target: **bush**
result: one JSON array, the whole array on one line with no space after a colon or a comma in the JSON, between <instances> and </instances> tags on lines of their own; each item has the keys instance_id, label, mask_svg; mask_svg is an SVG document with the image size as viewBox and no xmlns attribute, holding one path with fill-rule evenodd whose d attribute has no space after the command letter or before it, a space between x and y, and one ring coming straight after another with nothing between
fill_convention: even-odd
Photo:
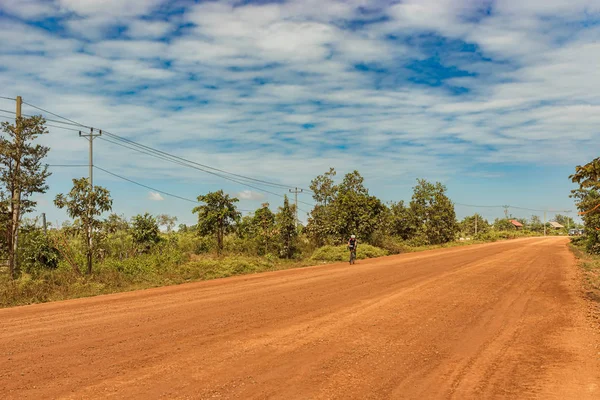
<instances>
[{"instance_id":1,"label":"bush","mask_svg":"<svg viewBox=\"0 0 600 400\"><path fill-rule=\"evenodd\" d=\"M413 248L405 241L400 238L396 237L385 237L378 241L377 246L378 247L386 251L390 254L400 254L413 251Z\"/></svg>"},{"instance_id":2,"label":"bush","mask_svg":"<svg viewBox=\"0 0 600 400\"><path fill-rule=\"evenodd\" d=\"M325 246L318 249L314 252L311 258L312 261L324 261L328 262L347 261L349 260L349 251L345 245L339 246ZM359 244L357 255L357 259L363 259L381 257L390 254L386 250L366 244Z\"/></svg>"},{"instance_id":3,"label":"bush","mask_svg":"<svg viewBox=\"0 0 600 400\"><path fill-rule=\"evenodd\" d=\"M46 269L55 269L58 267L61 257L59 252L51 242L46 234L41 229L35 229L24 232L23 239L23 243L21 247L21 253L23 269L28 273L32 273L37 270Z\"/></svg>"}]
</instances>

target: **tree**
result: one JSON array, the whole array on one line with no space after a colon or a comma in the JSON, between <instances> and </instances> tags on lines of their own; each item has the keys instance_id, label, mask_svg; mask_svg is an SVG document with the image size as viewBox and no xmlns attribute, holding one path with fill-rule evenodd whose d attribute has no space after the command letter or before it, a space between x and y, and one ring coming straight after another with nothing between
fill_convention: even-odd
<instances>
[{"instance_id":1,"label":"tree","mask_svg":"<svg viewBox=\"0 0 600 400\"><path fill-rule=\"evenodd\" d=\"M277 228L279 235L281 247L281 255L288 259L292 257L296 249L296 242L298 234L295 224L295 213L294 206L290 206L287 195L284 198L283 206L279 208L279 211L276 216Z\"/></svg>"},{"instance_id":2,"label":"tree","mask_svg":"<svg viewBox=\"0 0 600 400\"><path fill-rule=\"evenodd\" d=\"M40 115L28 118L17 118L15 126L3 121L2 126L2 136L0 136L0 181L7 193L2 196L5 201L4 208L8 209L10 216L7 229L9 233L8 237L9 269L11 277L15 277L17 267L18 233L22 215L33 210L37 203L30 198L34 194L47 192L46 180L51 175L46 166L42 166L41 162L47 155L49 147L32 143L40 136L48 133L45 125L45 121Z\"/></svg>"},{"instance_id":3,"label":"tree","mask_svg":"<svg viewBox=\"0 0 600 400\"><path fill-rule=\"evenodd\" d=\"M489 231L490 227L489 222L480 215L476 213L476 214L464 218L459 225L460 231L464 234L470 236L475 236L475 230L477 230L477 234L481 234Z\"/></svg>"},{"instance_id":4,"label":"tree","mask_svg":"<svg viewBox=\"0 0 600 400\"><path fill-rule=\"evenodd\" d=\"M575 174L569 176L573 183L579 184L579 188L571 191L570 197L575 199L577 207L582 215L586 233L586 250L591 253L596 254L600 254L600 217L600 208L597 207L600 205L600 157L599 157L582 166L577 166Z\"/></svg>"},{"instance_id":5,"label":"tree","mask_svg":"<svg viewBox=\"0 0 600 400\"><path fill-rule=\"evenodd\" d=\"M168 234L169 233L170 233L175 226L175 225L177 221L178 220L176 216L170 216L166 214L162 214L157 217L158 225L161 226L165 226Z\"/></svg>"},{"instance_id":6,"label":"tree","mask_svg":"<svg viewBox=\"0 0 600 400\"><path fill-rule=\"evenodd\" d=\"M331 204L333 210L335 233L340 241L344 242L353 234L367 242L380 225L385 214L385 205L377 198L369 195L368 189L364 185L364 179L357 170L351 173L346 174L343 181L337 188L336 196Z\"/></svg>"},{"instance_id":7,"label":"tree","mask_svg":"<svg viewBox=\"0 0 600 400\"><path fill-rule=\"evenodd\" d=\"M46 269L57 269L62 255L50 239L48 234L45 234L43 229L39 228L37 219L31 221L23 221L20 232L21 243L20 250L23 268L26 272L31 273Z\"/></svg>"},{"instance_id":8,"label":"tree","mask_svg":"<svg viewBox=\"0 0 600 400\"><path fill-rule=\"evenodd\" d=\"M493 224L493 229L497 231L511 231L516 229L516 227L511 223L509 219L503 218L502 219L496 218Z\"/></svg>"},{"instance_id":9,"label":"tree","mask_svg":"<svg viewBox=\"0 0 600 400\"><path fill-rule=\"evenodd\" d=\"M395 236L402 238L404 240L410 239L414 233L413 218L410 212L410 209L405 206L404 201L391 203L390 208L390 233Z\"/></svg>"},{"instance_id":10,"label":"tree","mask_svg":"<svg viewBox=\"0 0 600 400\"><path fill-rule=\"evenodd\" d=\"M383 225L386 218L387 207L375 196L370 196L365 186L363 177L356 171L346 174L341 184L334 186L332 178L335 174L335 170L331 170L312 181L311 188L315 194L313 196L317 204L311 212L306 229L309 235L318 246L329 242L338 243L345 242L350 235L354 234L366 241L370 240L375 231Z\"/></svg>"},{"instance_id":11,"label":"tree","mask_svg":"<svg viewBox=\"0 0 600 400\"><path fill-rule=\"evenodd\" d=\"M252 220L253 231L258 239L260 248L264 248L265 255L269 253L269 244L275 236L275 215L269 208L269 203L263 203L261 208L256 211Z\"/></svg>"},{"instance_id":12,"label":"tree","mask_svg":"<svg viewBox=\"0 0 600 400\"><path fill-rule=\"evenodd\" d=\"M160 240L160 231L157 219L148 213L143 214L145 215L136 215L132 220L132 235L135 243L144 247L144 251L147 251L153 245L157 244Z\"/></svg>"},{"instance_id":13,"label":"tree","mask_svg":"<svg viewBox=\"0 0 600 400\"><path fill-rule=\"evenodd\" d=\"M528 225L529 225L529 229L530 231L539 233L544 231L544 225L540 217L536 215L532 215Z\"/></svg>"},{"instance_id":14,"label":"tree","mask_svg":"<svg viewBox=\"0 0 600 400\"><path fill-rule=\"evenodd\" d=\"M108 216L108 218L104 220L103 224L103 228L105 232L109 234L113 234L120 231L127 231L130 227L128 222L124 215L120 215L113 213Z\"/></svg>"},{"instance_id":15,"label":"tree","mask_svg":"<svg viewBox=\"0 0 600 400\"><path fill-rule=\"evenodd\" d=\"M434 184L422 179L418 179L417 184L414 188L413 195L410 204L410 211L413 217L415 233L421 237L428 244L441 244L454 240L458 230L453 202L445 195L446 187L438 182Z\"/></svg>"},{"instance_id":16,"label":"tree","mask_svg":"<svg viewBox=\"0 0 600 400\"><path fill-rule=\"evenodd\" d=\"M94 236L94 232L102 227L102 222L97 218L105 212L111 211L112 207L112 200L110 196L110 192L105 188L98 186L91 187L88 178L80 178L78 179L73 179L73 187L67 195L61 194L57 195L54 201L55 205L60 209L66 208L67 212L70 217L81 221L81 228L85 233L85 242L87 261L87 273L92 274L93 256L93 252L92 241Z\"/></svg>"},{"instance_id":17,"label":"tree","mask_svg":"<svg viewBox=\"0 0 600 400\"><path fill-rule=\"evenodd\" d=\"M335 197L337 191L337 187L335 186L333 178L335 177L336 173L335 168L331 168L328 172L318 176L313 180L311 182L310 188L313 193L313 197L317 204L324 206L331 203Z\"/></svg>"},{"instance_id":18,"label":"tree","mask_svg":"<svg viewBox=\"0 0 600 400\"><path fill-rule=\"evenodd\" d=\"M205 195L198 196L198 201L206 204L194 208L193 213L198 213L198 229L201 234L214 234L216 237L218 254L221 254L223 247L223 240L224 236L234 225L240 219L240 214L236 209L235 203L239 201L237 198L231 198L221 190L215 192L211 192Z\"/></svg>"}]
</instances>

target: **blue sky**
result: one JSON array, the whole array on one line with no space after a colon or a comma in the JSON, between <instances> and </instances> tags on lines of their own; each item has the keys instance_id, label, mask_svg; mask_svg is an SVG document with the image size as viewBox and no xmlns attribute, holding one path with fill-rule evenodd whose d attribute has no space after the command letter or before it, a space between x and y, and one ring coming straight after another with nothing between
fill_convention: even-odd
<instances>
[{"instance_id":1,"label":"blue sky","mask_svg":"<svg viewBox=\"0 0 600 400\"><path fill-rule=\"evenodd\" d=\"M339 1L333 0L274 1L98 0L0 0L0 96L23 96L25 101L91 126L97 127L200 163L294 187L307 187L312 178L334 166L340 175L358 168L372 193L385 200L409 200L416 177L445 182L454 202L475 205L513 205L527 208L573 210L568 176L576 166L598 156L600 109L600 2L575 0L490 1L476 0ZM241 197L240 208L253 209L266 201L276 208L282 199L204 173L152 158L99 140L95 144L96 165L149 186L189 198L220 188ZM156 194L96 170L94 182L113 191L115 211L130 216L144 211L176 215L182 222L193 223L192 204ZM50 164L87 164L87 142L71 131L52 128L44 141L51 146ZM55 194L69 190L71 178L87 175L87 168L53 168L49 193L39 197L39 212L46 212L50 221L64 220L65 214L51 206ZM478 212L490 219L503 216L503 209L456 206L459 217ZM14 110L14 102L0 99L0 109ZM541 213L512 209L515 218ZM24 106L24 112L32 114L35 110ZM309 195L299 197L310 204Z\"/></svg>"}]
</instances>

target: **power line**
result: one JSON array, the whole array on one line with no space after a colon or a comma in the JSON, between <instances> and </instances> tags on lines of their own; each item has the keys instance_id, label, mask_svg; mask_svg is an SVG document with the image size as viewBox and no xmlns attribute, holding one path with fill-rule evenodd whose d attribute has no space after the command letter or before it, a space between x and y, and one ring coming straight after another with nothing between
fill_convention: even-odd
<instances>
[{"instance_id":1,"label":"power line","mask_svg":"<svg viewBox=\"0 0 600 400\"><path fill-rule=\"evenodd\" d=\"M16 98L12 98L3 96L0 96L1 99L10 100L16 101Z\"/></svg>"},{"instance_id":2,"label":"power line","mask_svg":"<svg viewBox=\"0 0 600 400\"><path fill-rule=\"evenodd\" d=\"M70 122L75 125L78 126L84 127L90 129L91 127L84 125L72 120L44 109L39 107L23 101L23 104L25 104L29 106L52 115L58 118L60 118Z\"/></svg>"},{"instance_id":3,"label":"power line","mask_svg":"<svg viewBox=\"0 0 600 400\"><path fill-rule=\"evenodd\" d=\"M192 164L246 180L269 186L289 189L291 187L286 185L249 177L239 174L233 173L206 165L191 161L136 142L112 133L105 131L105 134L112 137L117 140L123 141L135 146L148 150L155 154L145 153L155 157L159 154L164 156L162 159L168 160L174 162L171 158L184 162L184 163L179 162L179 165L190 167ZM88 126L32 104L27 102L22 102L25 104L36 109L54 116L69 122L46 119L48 121L69 125L73 125L79 127L92 128ZM209 173L227 180L244 185L251 188L281 197L285 197L284 196L228 177L198 168L195 168L204 172ZM312 204L299 200L298 202L312 207ZM6 112L13 114L13 112L6 110L0 110ZM75 131L74 129L62 128L63 129ZM305 189L306 192L313 192ZM8 98L10 101L15 99ZM58 128L57 126L51 126Z\"/></svg>"},{"instance_id":4,"label":"power line","mask_svg":"<svg viewBox=\"0 0 600 400\"><path fill-rule=\"evenodd\" d=\"M113 176L131 183L145 188L165 195L196 204L200 204L201 202L180 196L164 191L148 186L133 180L120 175L114 173L100 167L94 165L94 168ZM248 212L252 212L251 210L239 209L237 211Z\"/></svg>"},{"instance_id":5,"label":"power line","mask_svg":"<svg viewBox=\"0 0 600 400\"><path fill-rule=\"evenodd\" d=\"M148 151L172 158L177 159L186 163L192 164L200 167L205 168L242 179L274 187L289 189L291 187L286 185L249 177L242 175L233 173L199 163L177 156L171 154L139 143L112 133L105 131L103 132L114 139L126 142L134 146L140 147ZM208 171L200 169L201 170L208 173L212 173ZM213 173L218 176L222 177L224 176Z\"/></svg>"},{"instance_id":6,"label":"power line","mask_svg":"<svg viewBox=\"0 0 600 400\"><path fill-rule=\"evenodd\" d=\"M51 119L50 119L44 117L45 121L48 121L61 124L80 127L82 125L80 124L79 124L67 122ZM0 112L8 113L12 115L11 116L16 114L16 112L8 110L0 109ZM22 116L27 117L31 117L34 115L26 114L22 113Z\"/></svg>"},{"instance_id":7,"label":"power line","mask_svg":"<svg viewBox=\"0 0 600 400\"><path fill-rule=\"evenodd\" d=\"M135 151L167 161L198 170L248 187L260 191L280 197L284 198L284 195L262 188L250 184L221 174L198 167L194 165L190 165L187 163L202 165L185 159L180 157L170 155L170 154L154 149L144 145L140 145L135 142L120 137L109 132L102 131L108 136L117 140L121 140L128 143L134 143L131 145L127 145L104 138L101 139L113 144L127 148L131 150ZM149 149L145 151L139 148L133 147L137 145L139 147ZM300 201L299 202L310 206L314 205Z\"/></svg>"},{"instance_id":8,"label":"power line","mask_svg":"<svg viewBox=\"0 0 600 400\"><path fill-rule=\"evenodd\" d=\"M472 205L459 203L453 202L453 204L461 206L476 208L503 208L503 206L489 205Z\"/></svg>"},{"instance_id":9,"label":"power line","mask_svg":"<svg viewBox=\"0 0 600 400\"><path fill-rule=\"evenodd\" d=\"M154 152L160 153L169 157L171 157L206 168L243 179L270 186L288 189L290 188L290 186L282 184L267 181L233 173L213 167L185 159L139 143L112 133L107 131L102 131L107 135L111 136L115 139L128 142L133 145L141 147ZM90 127L42 108L26 102L22 102L25 104L70 122L74 125L89 128ZM304 203L305 204L312 206L312 204Z\"/></svg>"},{"instance_id":10,"label":"power line","mask_svg":"<svg viewBox=\"0 0 600 400\"><path fill-rule=\"evenodd\" d=\"M46 166L51 167L88 167L88 165L66 164L46 164Z\"/></svg>"}]
</instances>

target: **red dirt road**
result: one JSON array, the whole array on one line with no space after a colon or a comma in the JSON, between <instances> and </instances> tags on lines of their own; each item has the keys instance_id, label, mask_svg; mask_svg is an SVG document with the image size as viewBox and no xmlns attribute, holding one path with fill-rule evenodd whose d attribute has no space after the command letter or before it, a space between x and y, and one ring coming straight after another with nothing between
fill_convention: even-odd
<instances>
[{"instance_id":1,"label":"red dirt road","mask_svg":"<svg viewBox=\"0 0 600 400\"><path fill-rule=\"evenodd\" d=\"M528 239L389 257L375 260L267 273L93 298L0 310L0 399L133 399L271 398L284 399L464 399L515 398L600 399L600 367L597 329L586 318L586 303L581 299L577 267L564 238Z\"/></svg>"}]
</instances>

